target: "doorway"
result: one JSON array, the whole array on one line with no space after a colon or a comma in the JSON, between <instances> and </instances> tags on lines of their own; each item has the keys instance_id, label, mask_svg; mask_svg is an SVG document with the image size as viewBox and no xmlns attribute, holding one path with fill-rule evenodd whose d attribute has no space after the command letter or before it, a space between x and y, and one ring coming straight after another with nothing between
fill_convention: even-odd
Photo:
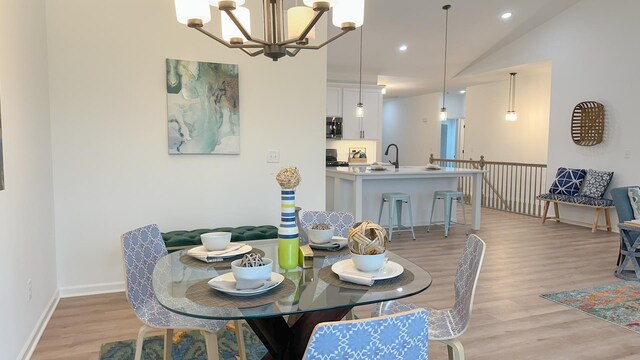
<instances>
[{"instance_id":1,"label":"doorway","mask_svg":"<svg viewBox=\"0 0 640 360\"><path fill-rule=\"evenodd\" d=\"M441 123L440 159L458 159L460 156L460 136L461 138L460 129L460 119L448 119Z\"/></svg>"}]
</instances>

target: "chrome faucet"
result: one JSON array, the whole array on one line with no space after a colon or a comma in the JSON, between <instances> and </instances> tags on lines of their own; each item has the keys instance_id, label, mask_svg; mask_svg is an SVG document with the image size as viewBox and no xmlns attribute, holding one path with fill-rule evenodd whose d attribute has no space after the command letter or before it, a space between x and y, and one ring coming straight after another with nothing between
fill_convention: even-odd
<instances>
[{"instance_id":1,"label":"chrome faucet","mask_svg":"<svg viewBox=\"0 0 640 360\"><path fill-rule=\"evenodd\" d=\"M393 144L389 144L384 154L386 156L388 156L389 152L389 150L392 146L395 147L396 153L396 155L395 162L391 162L395 167L397 169L399 168L398 151L398 147L396 144L392 143Z\"/></svg>"}]
</instances>

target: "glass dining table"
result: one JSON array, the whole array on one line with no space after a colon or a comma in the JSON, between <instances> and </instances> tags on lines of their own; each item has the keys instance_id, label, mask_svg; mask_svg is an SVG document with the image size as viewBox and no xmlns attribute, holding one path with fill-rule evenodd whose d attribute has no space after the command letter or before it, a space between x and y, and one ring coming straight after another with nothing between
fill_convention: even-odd
<instances>
[{"instance_id":1,"label":"glass dining table","mask_svg":"<svg viewBox=\"0 0 640 360\"><path fill-rule=\"evenodd\" d=\"M425 270L392 252L387 251L389 261L401 265L404 270L401 275L391 279L377 281L370 287L341 281L330 269L334 263L350 258L349 252L344 250L333 253L323 252L325 256L314 255L312 268L280 269L277 260L277 239L249 241L253 251L273 260L273 271L282 274L285 279L280 285L262 294L246 297L228 295L211 288L206 284L210 279L231 272L229 261L218 263L206 263L192 258L183 250L166 255L157 262L153 274L153 290L159 302L169 310L187 316L207 319L226 320L244 319L269 351L263 359L301 359L313 329L318 323L340 320L354 307L408 297L426 290L432 283L431 275Z\"/></svg>"}]
</instances>

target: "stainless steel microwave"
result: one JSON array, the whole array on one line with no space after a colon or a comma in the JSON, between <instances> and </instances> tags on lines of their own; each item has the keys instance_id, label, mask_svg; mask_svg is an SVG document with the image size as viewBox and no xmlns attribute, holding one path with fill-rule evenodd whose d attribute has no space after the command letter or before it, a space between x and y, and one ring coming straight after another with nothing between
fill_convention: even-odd
<instances>
[{"instance_id":1,"label":"stainless steel microwave","mask_svg":"<svg viewBox=\"0 0 640 360\"><path fill-rule=\"evenodd\" d=\"M326 117L326 139L342 139L343 133L343 119L340 117Z\"/></svg>"}]
</instances>

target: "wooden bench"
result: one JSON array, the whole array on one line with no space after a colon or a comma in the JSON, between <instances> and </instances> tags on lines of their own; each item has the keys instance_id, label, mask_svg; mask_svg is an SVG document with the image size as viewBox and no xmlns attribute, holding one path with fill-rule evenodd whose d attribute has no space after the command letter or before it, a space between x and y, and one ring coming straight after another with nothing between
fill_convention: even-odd
<instances>
[{"instance_id":1,"label":"wooden bench","mask_svg":"<svg viewBox=\"0 0 640 360\"><path fill-rule=\"evenodd\" d=\"M548 193L537 196L536 198L545 202L542 218L543 225L547 219L553 219L557 222L561 222L558 204L583 207L587 207L595 209L595 214L592 226L592 232L596 232L599 227L599 221L602 210L604 210L604 214L606 225L606 231L611 232L612 230L609 209L615 207L613 200L605 198L594 198L582 196L574 196ZM555 216L553 218L547 217L548 210L552 202L554 205Z\"/></svg>"}]
</instances>

